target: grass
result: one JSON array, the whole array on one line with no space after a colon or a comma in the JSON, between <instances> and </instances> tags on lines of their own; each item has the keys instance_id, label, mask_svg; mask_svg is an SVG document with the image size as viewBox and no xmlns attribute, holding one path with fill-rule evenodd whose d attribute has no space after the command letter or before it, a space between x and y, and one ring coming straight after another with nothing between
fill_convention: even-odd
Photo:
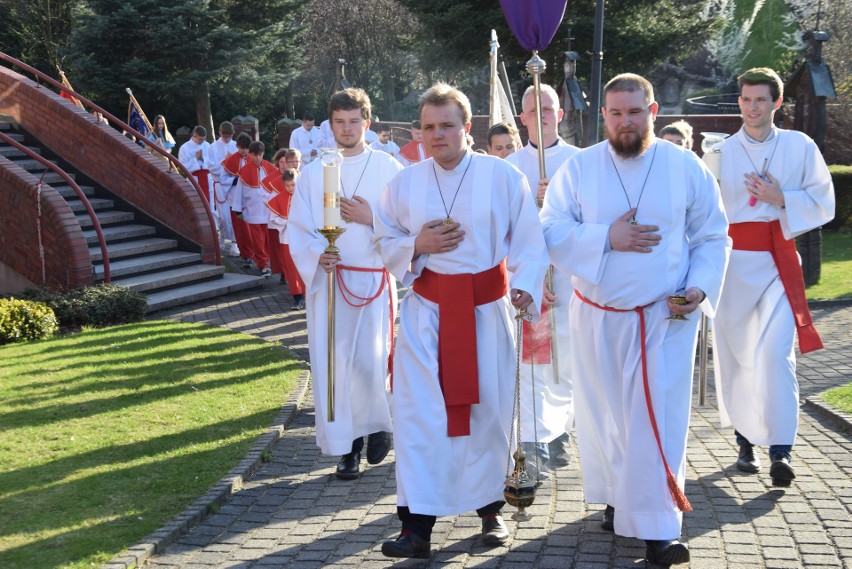
<instances>
[{"instance_id":1,"label":"grass","mask_svg":"<svg viewBox=\"0 0 852 569\"><path fill-rule=\"evenodd\" d=\"M806 295L809 300L820 299L852 298L852 233L844 232L826 233L822 234L822 256L821 277L818 283L806 289Z\"/></svg>"},{"instance_id":2,"label":"grass","mask_svg":"<svg viewBox=\"0 0 852 569\"><path fill-rule=\"evenodd\" d=\"M833 406L848 414L852 414L852 383L847 384L847 385L829 390L822 395L824 399Z\"/></svg>"},{"instance_id":3,"label":"grass","mask_svg":"<svg viewBox=\"0 0 852 569\"><path fill-rule=\"evenodd\" d=\"M97 566L166 523L237 464L262 432L270 426L296 380L300 367L281 349L250 336L204 325L152 321L94 330L38 342L0 346L0 567L33 569L51 567L74 568Z\"/></svg>"}]
</instances>

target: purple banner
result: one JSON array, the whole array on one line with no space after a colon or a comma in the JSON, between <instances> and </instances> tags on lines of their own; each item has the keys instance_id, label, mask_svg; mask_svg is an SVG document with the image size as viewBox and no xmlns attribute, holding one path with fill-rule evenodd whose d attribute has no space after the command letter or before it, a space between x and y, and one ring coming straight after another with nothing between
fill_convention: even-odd
<instances>
[{"instance_id":1,"label":"purple banner","mask_svg":"<svg viewBox=\"0 0 852 569\"><path fill-rule=\"evenodd\" d=\"M500 0L501 7L511 30L522 46L529 51L541 51L547 48L556 32L563 18L566 7L567 0Z\"/></svg>"}]
</instances>

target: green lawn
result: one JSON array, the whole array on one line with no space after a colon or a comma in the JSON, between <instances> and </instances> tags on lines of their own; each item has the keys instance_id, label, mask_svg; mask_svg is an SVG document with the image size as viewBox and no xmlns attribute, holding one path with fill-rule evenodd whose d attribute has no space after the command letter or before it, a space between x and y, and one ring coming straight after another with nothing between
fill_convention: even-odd
<instances>
[{"instance_id":1,"label":"green lawn","mask_svg":"<svg viewBox=\"0 0 852 569\"><path fill-rule=\"evenodd\" d=\"M824 232L822 238L822 256L821 277L818 283L806 289L806 295L809 300L820 299L852 298L852 233L830 233Z\"/></svg>"},{"instance_id":2,"label":"green lawn","mask_svg":"<svg viewBox=\"0 0 852 569\"><path fill-rule=\"evenodd\" d=\"M0 564L2 568L92 567L101 563L163 525L201 495L238 463L280 410L300 371L284 350L256 338L215 327L160 321L92 330L40 342L0 346Z\"/></svg>"},{"instance_id":3,"label":"green lawn","mask_svg":"<svg viewBox=\"0 0 852 569\"><path fill-rule=\"evenodd\" d=\"M844 386L829 390L822 396L828 403L848 414L852 414L852 382Z\"/></svg>"}]
</instances>

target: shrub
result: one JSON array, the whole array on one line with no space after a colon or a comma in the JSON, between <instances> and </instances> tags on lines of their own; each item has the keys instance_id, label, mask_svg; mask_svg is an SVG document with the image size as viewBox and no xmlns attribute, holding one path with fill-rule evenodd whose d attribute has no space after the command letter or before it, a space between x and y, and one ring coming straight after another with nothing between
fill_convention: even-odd
<instances>
[{"instance_id":1,"label":"shrub","mask_svg":"<svg viewBox=\"0 0 852 569\"><path fill-rule=\"evenodd\" d=\"M43 303L11 298L0 298L0 344L44 339L52 336L58 330L58 323L54 312L50 307Z\"/></svg>"},{"instance_id":2,"label":"shrub","mask_svg":"<svg viewBox=\"0 0 852 569\"><path fill-rule=\"evenodd\" d=\"M837 230L849 227L852 220L852 166L833 165L828 167L833 179L836 202L836 210L835 217L832 221L825 225L825 229L832 230Z\"/></svg>"},{"instance_id":3,"label":"shrub","mask_svg":"<svg viewBox=\"0 0 852 569\"><path fill-rule=\"evenodd\" d=\"M55 291L48 289L32 289L25 291L24 296L29 299L43 302L53 308L61 326L78 326L87 325L100 326L120 324L139 321L143 319L147 306L147 300L140 293L114 285L100 285L64 292Z\"/></svg>"}]
</instances>

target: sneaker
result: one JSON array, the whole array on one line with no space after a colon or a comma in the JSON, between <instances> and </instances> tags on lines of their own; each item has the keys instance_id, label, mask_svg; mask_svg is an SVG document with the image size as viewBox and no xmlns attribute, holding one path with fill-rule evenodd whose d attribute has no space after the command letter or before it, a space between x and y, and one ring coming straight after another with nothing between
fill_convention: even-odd
<instances>
[{"instance_id":1,"label":"sneaker","mask_svg":"<svg viewBox=\"0 0 852 569\"><path fill-rule=\"evenodd\" d=\"M270 278L272 274L270 267L266 267L261 270L261 276L265 277L266 278Z\"/></svg>"},{"instance_id":2,"label":"sneaker","mask_svg":"<svg viewBox=\"0 0 852 569\"><path fill-rule=\"evenodd\" d=\"M482 516L482 527L481 532L482 544L490 546L497 546L505 544L509 537L509 532L502 517L499 513Z\"/></svg>"},{"instance_id":3,"label":"sneaker","mask_svg":"<svg viewBox=\"0 0 852 569\"><path fill-rule=\"evenodd\" d=\"M250 258L244 258L243 261L243 268L245 269L249 269L253 266L252 259Z\"/></svg>"},{"instance_id":4,"label":"sneaker","mask_svg":"<svg viewBox=\"0 0 852 569\"><path fill-rule=\"evenodd\" d=\"M291 306L290 310L296 310L296 311L305 309L305 302L303 298L301 299L294 299L293 303Z\"/></svg>"},{"instance_id":5,"label":"sneaker","mask_svg":"<svg viewBox=\"0 0 852 569\"><path fill-rule=\"evenodd\" d=\"M233 257L240 257L240 251L237 245L236 244L232 244L230 248L229 256Z\"/></svg>"}]
</instances>

